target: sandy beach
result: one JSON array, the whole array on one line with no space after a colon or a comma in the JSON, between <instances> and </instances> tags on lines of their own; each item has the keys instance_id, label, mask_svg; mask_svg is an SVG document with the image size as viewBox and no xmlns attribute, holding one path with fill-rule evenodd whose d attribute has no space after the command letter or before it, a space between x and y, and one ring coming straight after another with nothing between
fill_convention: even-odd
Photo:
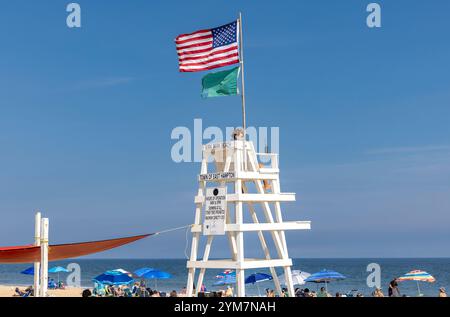
<instances>
[{"instance_id":1,"label":"sandy beach","mask_svg":"<svg viewBox=\"0 0 450 317\"><path fill-rule=\"evenodd\" d=\"M48 290L49 296L52 297L81 297L81 295L83 288L68 288L64 290ZM0 297L13 297L16 286L8 285L0 285ZM27 287L19 286L19 289L23 290Z\"/></svg>"}]
</instances>

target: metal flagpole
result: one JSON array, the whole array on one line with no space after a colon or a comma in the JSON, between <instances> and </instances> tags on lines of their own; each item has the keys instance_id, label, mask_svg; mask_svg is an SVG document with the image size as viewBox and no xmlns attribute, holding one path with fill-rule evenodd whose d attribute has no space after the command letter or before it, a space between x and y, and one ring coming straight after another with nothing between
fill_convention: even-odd
<instances>
[{"instance_id":1,"label":"metal flagpole","mask_svg":"<svg viewBox=\"0 0 450 317\"><path fill-rule=\"evenodd\" d=\"M241 92L242 108L242 112L243 138L243 146L244 170L247 170L246 165L247 167L247 159L245 146L246 144L246 112L245 87L244 64L243 42L242 21L242 15L239 11L239 55L241 71Z\"/></svg>"},{"instance_id":2,"label":"metal flagpole","mask_svg":"<svg viewBox=\"0 0 450 317\"><path fill-rule=\"evenodd\" d=\"M244 140L245 138L246 123L245 98L245 92L244 63L243 44L242 23L242 15L240 11L239 16L239 41L240 41L239 45L240 55L241 77L241 86L242 92L241 90L242 108L242 121L244 132Z\"/></svg>"}]
</instances>

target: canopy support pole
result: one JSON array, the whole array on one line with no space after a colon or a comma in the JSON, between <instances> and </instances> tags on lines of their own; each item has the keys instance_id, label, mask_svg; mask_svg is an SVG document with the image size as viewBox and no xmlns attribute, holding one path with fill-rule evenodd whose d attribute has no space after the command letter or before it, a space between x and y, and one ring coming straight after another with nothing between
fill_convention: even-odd
<instances>
[{"instance_id":1,"label":"canopy support pole","mask_svg":"<svg viewBox=\"0 0 450 317\"><path fill-rule=\"evenodd\" d=\"M42 297L47 297L48 281L48 240L49 218L42 218L41 227L41 259L40 282L40 288L41 286L40 295Z\"/></svg>"},{"instance_id":2,"label":"canopy support pole","mask_svg":"<svg viewBox=\"0 0 450 317\"><path fill-rule=\"evenodd\" d=\"M40 295L40 262L34 262L34 297L39 297ZM36 246L40 246L41 242L41 214L38 210L35 215L35 238L34 245Z\"/></svg>"}]
</instances>

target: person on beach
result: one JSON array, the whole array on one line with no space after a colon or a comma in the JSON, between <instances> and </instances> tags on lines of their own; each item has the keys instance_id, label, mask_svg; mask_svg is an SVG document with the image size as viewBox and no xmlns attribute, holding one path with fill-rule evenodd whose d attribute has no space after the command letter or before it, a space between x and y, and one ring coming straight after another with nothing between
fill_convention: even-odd
<instances>
[{"instance_id":1,"label":"person on beach","mask_svg":"<svg viewBox=\"0 0 450 317\"><path fill-rule=\"evenodd\" d=\"M161 297L161 295L159 291L155 290L151 296L152 297Z\"/></svg>"},{"instance_id":2,"label":"person on beach","mask_svg":"<svg viewBox=\"0 0 450 317\"><path fill-rule=\"evenodd\" d=\"M127 286L123 288L124 297L133 297L133 294L131 289Z\"/></svg>"},{"instance_id":3,"label":"person on beach","mask_svg":"<svg viewBox=\"0 0 450 317\"><path fill-rule=\"evenodd\" d=\"M135 294L134 295L134 296L139 297L149 297L149 293L145 287L139 286L137 289Z\"/></svg>"},{"instance_id":4,"label":"person on beach","mask_svg":"<svg viewBox=\"0 0 450 317\"><path fill-rule=\"evenodd\" d=\"M30 286L23 291L21 291L17 286L15 289L15 294L12 296L18 296L23 297L34 296L34 290L32 286Z\"/></svg>"},{"instance_id":5,"label":"person on beach","mask_svg":"<svg viewBox=\"0 0 450 317\"><path fill-rule=\"evenodd\" d=\"M228 286L226 291L225 293L225 297L233 297L233 288L230 286Z\"/></svg>"},{"instance_id":6,"label":"person on beach","mask_svg":"<svg viewBox=\"0 0 450 317\"><path fill-rule=\"evenodd\" d=\"M401 295L400 291L398 287L398 282L397 284L396 278L389 283L388 296L391 297L401 297Z\"/></svg>"},{"instance_id":7,"label":"person on beach","mask_svg":"<svg viewBox=\"0 0 450 317\"><path fill-rule=\"evenodd\" d=\"M311 297L311 296L310 292L308 288L305 288L303 292L303 296L301 297Z\"/></svg>"},{"instance_id":8,"label":"person on beach","mask_svg":"<svg viewBox=\"0 0 450 317\"><path fill-rule=\"evenodd\" d=\"M82 295L83 299L85 297L91 297L92 295L92 293L90 289L85 289L82 291Z\"/></svg>"},{"instance_id":9,"label":"person on beach","mask_svg":"<svg viewBox=\"0 0 450 317\"><path fill-rule=\"evenodd\" d=\"M376 288L372 295L374 296L372 297L384 297L384 295L381 289L380 288Z\"/></svg>"},{"instance_id":10,"label":"person on beach","mask_svg":"<svg viewBox=\"0 0 450 317\"><path fill-rule=\"evenodd\" d=\"M119 286L116 290L115 298L116 297L122 297L124 296L124 292L123 288Z\"/></svg>"},{"instance_id":11,"label":"person on beach","mask_svg":"<svg viewBox=\"0 0 450 317\"><path fill-rule=\"evenodd\" d=\"M275 297L275 293L274 290L266 289L266 296L269 297Z\"/></svg>"},{"instance_id":12,"label":"person on beach","mask_svg":"<svg viewBox=\"0 0 450 317\"><path fill-rule=\"evenodd\" d=\"M169 297L178 297L176 290L172 290L169 295Z\"/></svg>"},{"instance_id":13,"label":"person on beach","mask_svg":"<svg viewBox=\"0 0 450 317\"><path fill-rule=\"evenodd\" d=\"M441 287L439 290L439 297L443 298L446 297L447 297L446 291L444 287Z\"/></svg>"},{"instance_id":14,"label":"person on beach","mask_svg":"<svg viewBox=\"0 0 450 317\"><path fill-rule=\"evenodd\" d=\"M132 292L133 296L137 296L136 295L139 289L139 283L135 282L132 288Z\"/></svg>"},{"instance_id":15,"label":"person on beach","mask_svg":"<svg viewBox=\"0 0 450 317\"><path fill-rule=\"evenodd\" d=\"M321 287L319 293L318 292L317 297L330 297L330 296L326 290L325 287Z\"/></svg>"},{"instance_id":16,"label":"person on beach","mask_svg":"<svg viewBox=\"0 0 450 317\"><path fill-rule=\"evenodd\" d=\"M55 281L53 280L55 279L50 279L50 281L48 283L48 289L56 289L57 287L57 285Z\"/></svg>"}]
</instances>

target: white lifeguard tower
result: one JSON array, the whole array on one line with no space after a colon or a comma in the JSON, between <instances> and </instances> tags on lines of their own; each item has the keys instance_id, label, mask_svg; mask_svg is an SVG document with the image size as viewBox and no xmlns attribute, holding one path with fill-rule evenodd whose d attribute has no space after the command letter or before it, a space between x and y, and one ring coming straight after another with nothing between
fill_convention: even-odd
<instances>
[{"instance_id":1,"label":"white lifeguard tower","mask_svg":"<svg viewBox=\"0 0 450 317\"><path fill-rule=\"evenodd\" d=\"M280 189L278 154L272 153L256 153L252 142L246 141L240 136L233 141L222 143L204 145L202 149L203 153L201 168L201 172L198 178L199 184L198 194L195 198L196 207L194 224L191 229L192 239L190 258L187 262L188 273L187 288L187 296L196 296L203 281L206 269L227 269L236 270L236 293L238 297L246 297L245 286L245 270L253 270L263 268L269 268L277 291L280 295L282 290L275 267L283 267L286 280L286 287L290 296L294 296L294 290L291 273L292 261L289 257L285 234L285 230L310 230L310 221L294 221L284 222L280 202L295 202L295 193L282 193ZM245 258L244 233L256 232L264 254L264 258L258 259ZM209 259L213 239L222 235L227 236L231 253L230 259L213 260ZM264 232L269 232L276 250L276 256L272 256ZM202 236L206 241L203 254L199 256L199 246ZM263 156L270 158L267 166L261 164L259 158ZM244 223L244 216L246 212L250 213L252 222ZM200 272L195 282L197 268ZM263 218L257 216L259 211Z\"/></svg>"}]
</instances>

